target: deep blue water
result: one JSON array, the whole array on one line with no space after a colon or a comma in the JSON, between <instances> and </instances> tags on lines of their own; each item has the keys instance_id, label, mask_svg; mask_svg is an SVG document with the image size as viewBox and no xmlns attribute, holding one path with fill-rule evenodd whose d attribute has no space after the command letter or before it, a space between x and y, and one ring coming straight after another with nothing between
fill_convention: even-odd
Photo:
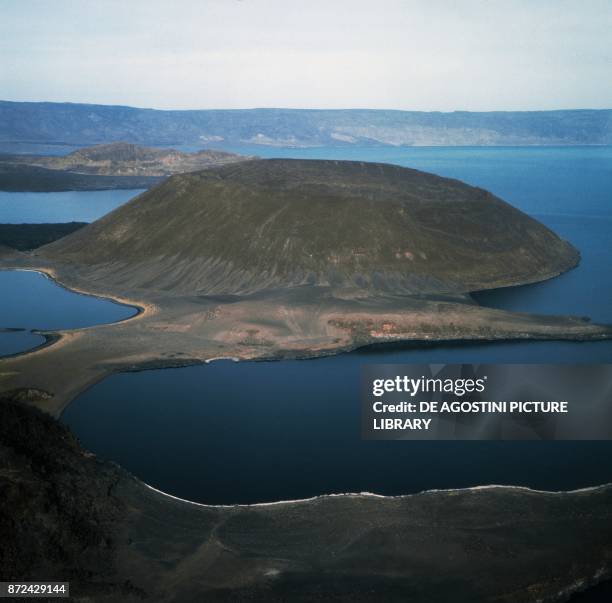
<instances>
[{"instance_id":1,"label":"deep blue water","mask_svg":"<svg viewBox=\"0 0 612 603\"><path fill-rule=\"evenodd\" d=\"M31 330L50 330L78 328L123 320L136 314L137 308L116 303L110 300L78 294L61 287L41 273L29 271L4 270L0 272L0 290L2 294L0 298L0 356L21 352L41 344L45 339ZM23 331L7 332L1 329L24 329Z\"/></svg>"},{"instance_id":2,"label":"deep blue water","mask_svg":"<svg viewBox=\"0 0 612 603\"><path fill-rule=\"evenodd\" d=\"M365 442L359 440L358 366L371 362L519 362L612 361L609 343L532 342L393 350L370 350L316 361L268 363L217 363L211 366L117 375L93 387L68 408L63 418L93 451L117 461L149 483L183 498L213 503L248 502L294 498L329 492L367 490L390 494L489 483L510 483L548 489L566 489L612 481L612 444L607 442ZM395 163L460 179L488 189L544 222L582 251L581 267L547 283L478 294L480 303L517 311L586 314L595 320L612 322L612 282L609 256L612 249L612 147L513 148L418 148L352 147L288 149L250 145L229 147L225 150L270 157L349 159ZM93 221L140 191L105 191L84 193L0 194L0 222ZM0 356L10 337L25 349L37 344L39 336L26 332L0 334ZM578 601L609 601L612 588L610 583L574 598ZM27 148L17 151L12 147L7 152L68 153L72 147ZM0 317L5 306L0 296Z\"/></svg>"},{"instance_id":3,"label":"deep blue water","mask_svg":"<svg viewBox=\"0 0 612 603\"><path fill-rule=\"evenodd\" d=\"M612 345L608 342L509 342L505 343L414 347L374 348L317 360L261 363L216 362L210 365L114 375L83 393L67 409L62 418L77 434L87 448L119 463L155 487L187 499L211 503L250 502L300 498L328 492L369 491L392 494L493 483L516 484L551 490L576 488L612 481L612 442L377 442L360 440L359 368L365 363L528 362L612 362ZM263 155L338 158L394 162L458 178L489 189L547 224L579 248L584 256L579 268L545 283L478 294L480 302L516 311L587 315L601 322L612 322L612 272L609 259L612 246L612 148L427 149L345 148L296 150L243 147L235 150Z\"/></svg>"},{"instance_id":4,"label":"deep blue water","mask_svg":"<svg viewBox=\"0 0 612 603\"><path fill-rule=\"evenodd\" d=\"M27 330L23 330L19 329L14 331L8 330L2 330L7 327L0 327L0 357L20 353L34 348L44 343L45 338L38 334Z\"/></svg>"},{"instance_id":5,"label":"deep blue water","mask_svg":"<svg viewBox=\"0 0 612 603\"><path fill-rule=\"evenodd\" d=\"M23 223L56 223L76 221L83 222L91 222L95 220L119 206L143 191L139 189L132 190L77 191L55 192L12 192L0 191L0 223L18 224Z\"/></svg>"},{"instance_id":6,"label":"deep blue water","mask_svg":"<svg viewBox=\"0 0 612 603\"><path fill-rule=\"evenodd\" d=\"M596 322L612 323L612 215L544 215L534 214L536 218L579 249L582 257L578 267L555 278L541 283L482 292L474 296L481 304L509 310L548 314L572 314L589 317ZM611 351L612 345L604 344ZM612 351L607 359L612 360ZM550 344L553 348L557 343ZM587 347L594 347L587 343Z\"/></svg>"},{"instance_id":7,"label":"deep blue water","mask_svg":"<svg viewBox=\"0 0 612 603\"><path fill-rule=\"evenodd\" d=\"M209 503L244 503L302 498L323 493L368 491L384 494L410 493L433 488L451 488L493 483L514 484L552 490L574 488L612 481L612 447L609 442L445 442L361 441L360 434L359 368L361 364L412 361L417 355L435 361L430 354L420 352L414 356L401 352L362 352L309 361L255 362L235 363L223 360L210 365L114 375L83 393L66 410L61 418L90 450L119 463L151 485L182 498ZM480 346L479 353L486 355L486 349Z\"/></svg>"}]
</instances>

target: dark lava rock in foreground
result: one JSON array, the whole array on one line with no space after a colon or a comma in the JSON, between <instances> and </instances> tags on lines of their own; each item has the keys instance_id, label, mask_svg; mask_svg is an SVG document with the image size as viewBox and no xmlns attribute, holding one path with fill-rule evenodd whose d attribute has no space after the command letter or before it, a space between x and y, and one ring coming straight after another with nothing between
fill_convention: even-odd
<instances>
[{"instance_id":1,"label":"dark lava rock in foreground","mask_svg":"<svg viewBox=\"0 0 612 603\"><path fill-rule=\"evenodd\" d=\"M241 293L303 285L314 285L402 294L459 293L535 281L554 276L574 266L579 258L578 252L546 227L486 191L461 182L410 169L390 165L356 162L273 159L247 161L188 174L176 175L81 230L40 250L41 257L86 267L88 278L113 286L162 290L180 293Z\"/></svg>"},{"instance_id":2,"label":"dark lava rock in foreground","mask_svg":"<svg viewBox=\"0 0 612 603\"><path fill-rule=\"evenodd\" d=\"M485 602L525 603L567 601L573 593L612 576L612 486L569 493L543 493L525 489L497 487L466 490L428 492L416 495L384 498L371 495L325 496L309 500L265 505L220 507L195 505L156 493L121 470L84 452L65 427L39 411L5 398L0 401L0 580L70 580L73 601L156 601L177 603L207 601L371 601L480 603ZM27 400L38 393L34 390L26 391Z\"/></svg>"},{"instance_id":3,"label":"dark lava rock in foreground","mask_svg":"<svg viewBox=\"0 0 612 603\"><path fill-rule=\"evenodd\" d=\"M102 463L80 448L75 438L58 422L42 412L18 402L0 399L0 567L0 580L70 581L76 590L102 597L121 593L131 595L138 591L126 583L117 583L115 560L117 545L117 531L126 512L125 504L111 493L121 474L115 467ZM36 394L36 390L29 390L26 395Z\"/></svg>"}]
</instances>

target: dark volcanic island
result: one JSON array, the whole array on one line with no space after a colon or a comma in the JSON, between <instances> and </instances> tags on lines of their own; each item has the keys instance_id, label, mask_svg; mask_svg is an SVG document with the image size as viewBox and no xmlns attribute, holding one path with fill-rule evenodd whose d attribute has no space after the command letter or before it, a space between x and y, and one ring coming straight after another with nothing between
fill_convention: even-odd
<instances>
[{"instance_id":1,"label":"dark volcanic island","mask_svg":"<svg viewBox=\"0 0 612 603\"><path fill-rule=\"evenodd\" d=\"M155 493L117 468L92 459L49 417L14 400L28 403L56 417L81 390L115 371L191 364L223 357L242 359L304 358L336 353L379 342L520 339L600 339L612 337L612 329L574 317L519 314L481 307L469 296L472 291L529 283L556 276L578 264L579 252L544 226L484 190L433 175L389 165L335 161L251 160L172 177L97 221L33 252L0 251L0 268L37 268L73 289L138 305L143 312L126 322L47 334L52 344L23 355L0 360L0 394L5 396L3 425L13 425L2 439L7 466L0 474L0 485L17 508L28 499L27 514L41 522L39 546L52 548L56 530L74 534L59 554L84 592L95 587L98 600L126 600L148 594L156 600L302 600L501 601L521 603L565 600L573 591L609 576L612 565L610 488L554 494L509 488L490 488L387 498L364 495L325 497L299 502L228 508L196 506ZM12 578L61 579L56 567L10 549L3 566L15 568ZM67 515L58 482L73 492ZM87 571L100 566L107 572L88 582ZM32 497L42 483L47 497Z\"/></svg>"},{"instance_id":2,"label":"dark volcanic island","mask_svg":"<svg viewBox=\"0 0 612 603\"><path fill-rule=\"evenodd\" d=\"M5 251L0 256L0 267L39 269L73 289L134 304L144 309L134 320L49 335L60 339L52 346L21 356L0 361L1 389L36 388L54 394L39 407L57 415L74 395L111 372L128 369L180 365L223 357L246 359L302 358L335 353L378 342L519 339L597 339L610 337L612 329L573 317L532 316L479 307L468 294L472 291L528 283L553 277L577 265L579 252L541 224L487 192L450 179L390 165L337 161L253 160L172 177L100 219L55 242L29 252Z\"/></svg>"}]
</instances>

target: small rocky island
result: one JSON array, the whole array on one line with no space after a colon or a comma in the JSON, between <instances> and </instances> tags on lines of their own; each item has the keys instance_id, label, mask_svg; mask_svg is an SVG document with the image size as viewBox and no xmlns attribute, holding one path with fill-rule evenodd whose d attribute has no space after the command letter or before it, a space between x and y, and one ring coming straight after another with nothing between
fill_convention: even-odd
<instances>
[{"instance_id":1,"label":"small rocky island","mask_svg":"<svg viewBox=\"0 0 612 603\"><path fill-rule=\"evenodd\" d=\"M222 151L208 150L186 153L172 149L149 147L122 142L117 142L78 149L64 156L16 154L0 154L0 190L46 192L72 190L93 190L147 188L159 182L169 175L199 170L244 160L242 156Z\"/></svg>"},{"instance_id":2,"label":"small rocky island","mask_svg":"<svg viewBox=\"0 0 612 603\"><path fill-rule=\"evenodd\" d=\"M579 252L546 227L484 190L430 174L388 165L338 161L250 160L171 177L97 221L34 251L0 250L0 268L39 269L72 289L137 305L141 314L124 322L46 334L52 344L26 354L0 360L1 459L0 488L11 509L23 509L23 522L12 513L0 514L0 526L10 537L0 560L12 578L52 579L61 566L80 592L97 600L230 601L336 600L341 601L503 601L521 603L566 600L573 592L612 575L610 486L555 495L518 488L491 487L386 498L364 494L319 497L304 501L248 506L212 507L187 503L153 491L117 467L94 459L54 419L82 389L116 371L186 365L223 357L242 359L304 358L332 354L379 342L523 339L602 339L612 337L612 328L575 317L519 314L478 306L469 292L548 279L577 265Z\"/></svg>"}]
</instances>

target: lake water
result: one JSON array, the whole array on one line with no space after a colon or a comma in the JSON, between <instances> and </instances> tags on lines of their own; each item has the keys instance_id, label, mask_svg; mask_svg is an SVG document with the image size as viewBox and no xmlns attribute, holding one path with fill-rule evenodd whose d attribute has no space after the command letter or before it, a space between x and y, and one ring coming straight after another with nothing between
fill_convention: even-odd
<instances>
[{"instance_id":1,"label":"lake water","mask_svg":"<svg viewBox=\"0 0 612 603\"><path fill-rule=\"evenodd\" d=\"M580 250L582 258L578 267L551 280L530 285L480 292L474 296L481 304L508 310L548 314L571 314L590 317L595 322L612 323L612 215L543 215L535 214L534 217L549 227ZM603 344L612 351L612 344ZM612 361L612 352L606 358ZM583 347L596 347L589 344ZM559 345L552 342L551 347ZM596 361L594 357L586 360Z\"/></svg>"},{"instance_id":2,"label":"lake water","mask_svg":"<svg viewBox=\"0 0 612 603\"><path fill-rule=\"evenodd\" d=\"M0 191L0 223L16 224L23 223L56 223L76 221L81 222L92 222L144 191L139 189L133 190L74 191L40 193L36 192L12 192Z\"/></svg>"},{"instance_id":3,"label":"lake water","mask_svg":"<svg viewBox=\"0 0 612 603\"><path fill-rule=\"evenodd\" d=\"M518 484L547 489L575 488L612 481L612 442L368 442L360 441L359 366L366 363L442 362L612 362L610 343L521 342L515 343L438 346L430 348L372 349L314 361L262 363L219 362L206 366L115 375L83 393L61 417L91 451L118 462L151 485L183 498L210 503L251 502L300 498L327 492L366 491L391 494L492 483ZM609 264L612 247L612 149L606 147L544 148L425 148L351 147L292 149L242 145L226 149L266 157L350 159L395 163L457 178L488 189L547 224L582 250L583 261L579 268L549 282L519 288L480 293L479 302L506 309L548 313L574 313L588 315L595 320L612 322L612 271ZM72 328L127 318L135 309L68 292L37 273L0 272L0 355L29 349L43 340L29 329ZM93 221L141 191L97 191L49 193L0 193L0 223ZM609 584L574 598L578 601L609 601L612 588ZM37 151L62 154L74 149L56 147ZM22 327L25 331L1 332L7 326Z\"/></svg>"},{"instance_id":4,"label":"lake water","mask_svg":"<svg viewBox=\"0 0 612 603\"><path fill-rule=\"evenodd\" d=\"M150 485L183 498L208 503L242 503L302 498L323 493L369 491L384 494L410 493L432 488L452 488L494 483L522 485L551 490L578 488L612 481L612 442L377 442L360 440L359 369L365 363L528 362L612 362L611 342L511 342L490 344L374 348L317 360L237 363L221 360L210 365L114 375L82 393L61 416L91 451L118 462ZM552 281L519 288L480 293L477 299L492 306L520 311L588 315L601 322L612 322L612 273L609 254L612 249L612 148L443 149L268 149L243 147L235 150L263 155L338 158L393 162L459 178L489 189L537 217L579 248L584 257L580 267Z\"/></svg>"},{"instance_id":5,"label":"lake water","mask_svg":"<svg viewBox=\"0 0 612 603\"><path fill-rule=\"evenodd\" d=\"M110 300L75 293L60 286L41 273L29 271L3 270L0 274L0 290L2 294L0 301L0 356L18 353L42 344L45 339L32 330L52 330L78 328L119 321L137 314L137 308L116 303ZM24 329L21 331L7 331L2 329Z\"/></svg>"}]
</instances>

